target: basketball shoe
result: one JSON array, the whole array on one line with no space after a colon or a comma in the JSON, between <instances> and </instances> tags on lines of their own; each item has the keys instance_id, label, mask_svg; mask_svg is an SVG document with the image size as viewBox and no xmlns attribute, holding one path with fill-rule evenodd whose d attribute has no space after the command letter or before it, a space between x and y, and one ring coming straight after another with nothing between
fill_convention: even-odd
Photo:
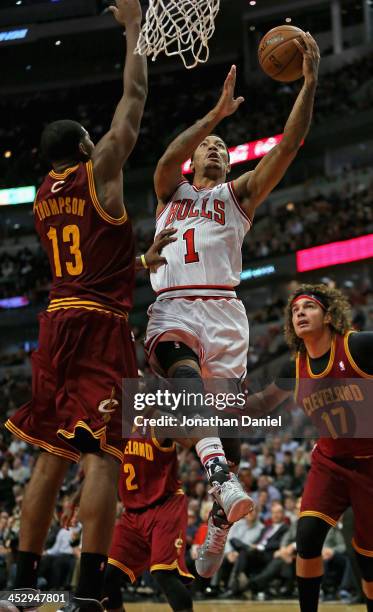
<instances>
[{"instance_id":1,"label":"basketball shoe","mask_svg":"<svg viewBox=\"0 0 373 612\"><path fill-rule=\"evenodd\" d=\"M208 523L208 529L205 541L199 548L198 553L198 557L195 563L197 573L204 578L210 578L218 571L223 561L225 546L231 525L228 521L222 509L215 501L209 516Z\"/></svg>"},{"instance_id":2,"label":"basketball shoe","mask_svg":"<svg viewBox=\"0 0 373 612\"><path fill-rule=\"evenodd\" d=\"M105 608L103 606L98 600L87 598L76 597L74 596L68 604L56 612L78 612L82 611L87 612L103 612Z\"/></svg>"},{"instance_id":3,"label":"basketball shoe","mask_svg":"<svg viewBox=\"0 0 373 612\"><path fill-rule=\"evenodd\" d=\"M210 479L210 483L212 487L209 492L215 499L218 504L223 510L229 523L235 522L247 515L254 508L253 500L247 495L237 477L229 469L228 465L223 463L218 463L215 467L214 471Z\"/></svg>"}]
</instances>

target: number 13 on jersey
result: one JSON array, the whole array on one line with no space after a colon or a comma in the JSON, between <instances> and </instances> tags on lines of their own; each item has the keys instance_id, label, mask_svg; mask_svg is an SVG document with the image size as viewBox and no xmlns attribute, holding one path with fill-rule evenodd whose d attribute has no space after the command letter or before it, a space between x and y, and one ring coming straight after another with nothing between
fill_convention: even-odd
<instances>
[{"instance_id":1,"label":"number 13 on jersey","mask_svg":"<svg viewBox=\"0 0 373 612\"><path fill-rule=\"evenodd\" d=\"M82 273L83 267L82 255L80 249L80 233L78 225L67 225L62 228L61 235L63 243L68 243L70 250L71 260L64 262L68 274L72 276L76 276ZM63 273L60 254L60 241L56 228L52 227L51 226L47 235L49 239L52 243L55 272L56 277L62 277Z\"/></svg>"}]
</instances>

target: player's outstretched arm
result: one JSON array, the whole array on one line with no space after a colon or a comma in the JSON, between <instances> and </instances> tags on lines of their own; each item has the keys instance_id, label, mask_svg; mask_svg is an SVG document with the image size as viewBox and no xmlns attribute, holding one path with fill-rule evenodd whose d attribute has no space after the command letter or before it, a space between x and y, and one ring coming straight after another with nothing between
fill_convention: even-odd
<instances>
[{"instance_id":1,"label":"player's outstretched arm","mask_svg":"<svg viewBox=\"0 0 373 612\"><path fill-rule=\"evenodd\" d=\"M99 142L95 148L93 155L94 172L96 181L101 184L117 179L121 173L123 166L133 149L137 140L146 99L147 95L147 63L145 58L134 53L141 26L142 13L139 0L116 0L116 6L111 6L110 10L119 24L126 28L126 56L123 81L123 95L116 109L109 131Z\"/></svg>"},{"instance_id":2,"label":"player's outstretched arm","mask_svg":"<svg viewBox=\"0 0 373 612\"><path fill-rule=\"evenodd\" d=\"M236 66L232 65L224 84L222 93L217 104L206 116L199 120L192 126L183 132L170 144L162 157L159 161L155 172L154 181L156 194L161 204L166 204L169 198L174 192L177 186L182 179L181 165L190 157L198 146L213 130L224 118L234 113L242 102L245 101L243 97L234 98L234 92L236 80Z\"/></svg>"},{"instance_id":3,"label":"player's outstretched arm","mask_svg":"<svg viewBox=\"0 0 373 612\"><path fill-rule=\"evenodd\" d=\"M251 395L249 395L246 402L245 411L249 416L258 417L266 414L272 411L292 395L292 391L288 390L282 389L273 382L261 391Z\"/></svg>"},{"instance_id":4,"label":"player's outstretched arm","mask_svg":"<svg viewBox=\"0 0 373 612\"><path fill-rule=\"evenodd\" d=\"M253 171L246 173L234 181L234 188L246 213L252 218L256 209L265 199L282 179L289 166L295 157L302 142L309 130L312 116L320 58L319 49L316 42L309 33L302 35L305 47L294 40L303 55L303 65L304 83L291 112L284 129L284 135L282 141L265 156Z\"/></svg>"}]
</instances>

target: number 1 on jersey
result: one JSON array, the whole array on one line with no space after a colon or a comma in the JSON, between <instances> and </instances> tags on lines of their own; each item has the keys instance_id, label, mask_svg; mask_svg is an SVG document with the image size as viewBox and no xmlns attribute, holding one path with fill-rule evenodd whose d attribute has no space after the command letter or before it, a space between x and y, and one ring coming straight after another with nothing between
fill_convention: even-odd
<instances>
[{"instance_id":1,"label":"number 1 on jersey","mask_svg":"<svg viewBox=\"0 0 373 612\"><path fill-rule=\"evenodd\" d=\"M195 249L195 239L194 241L195 228L188 229L183 235L183 239L186 243L186 254L184 255L184 259L186 264L190 263L194 263L199 261L199 255Z\"/></svg>"}]
</instances>

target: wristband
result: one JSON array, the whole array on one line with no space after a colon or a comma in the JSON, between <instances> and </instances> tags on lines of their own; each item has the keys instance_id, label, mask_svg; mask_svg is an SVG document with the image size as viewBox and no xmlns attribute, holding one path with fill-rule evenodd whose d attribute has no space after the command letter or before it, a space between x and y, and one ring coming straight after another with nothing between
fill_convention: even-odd
<instances>
[{"instance_id":1,"label":"wristband","mask_svg":"<svg viewBox=\"0 0 373 612\"><path fill-rule=\"evenodd\" d=\"M146 261L145 255L143 253L140 257L141 261L142 264L145 269L148 269L149 267Z\"/></svg>"}]
</instances>

